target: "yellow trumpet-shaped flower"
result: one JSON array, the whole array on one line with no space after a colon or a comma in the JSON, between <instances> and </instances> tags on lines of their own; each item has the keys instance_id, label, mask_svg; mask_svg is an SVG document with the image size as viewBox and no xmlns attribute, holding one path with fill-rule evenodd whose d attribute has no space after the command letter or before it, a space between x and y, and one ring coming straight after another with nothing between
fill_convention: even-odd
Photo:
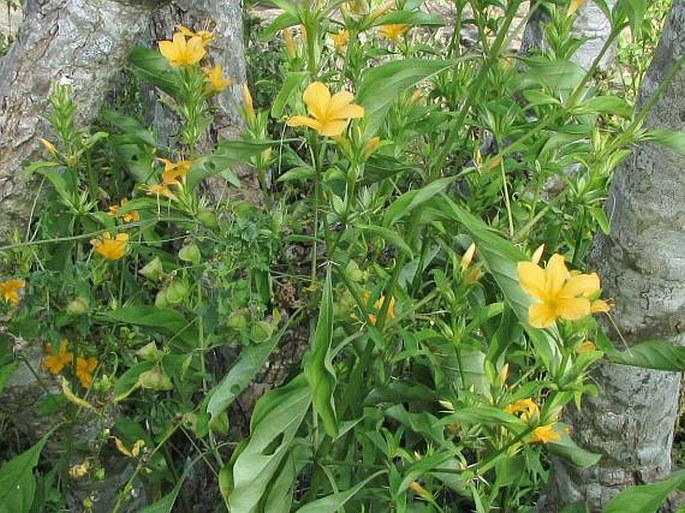
<instances>
[{"instance_id":1,"label":"yellow trumpet-shaped flower","mask_svg":"<svg viewBox=\"0 0 685 513\"><path fill-rule=\"evenodd\" d=\"M124 257L129 237L127 233L119 233L113 239L109 232L105 232L99 238L90 240L90 244L94 247L96 253L108 260L118 260Z\"/></svg>"},{"instance_id":2,"label":"yellow trumpet-shaped flower","mask_svg":"<svg viewBox=\"0 0 685 513\"><path fill-rule=\"evenodd\" d=\"M539 409L536 403L530 399L526 398L518 401L504 408L507 413L514 414L521 412L520 416L522 420L527 421L534 417L539 416Z\"/></svg>"},{"instance_id":3,"label":"yellow trumpet-shaped flower","mask_svg":"<svg viewBox=\"0 0 685 513\"><path fill-rule=\"evenodd\" d=\"M59 351L56 355L51 343L45 343L44 349L48 355L43 360L43 364L51 374L59 374L62 370L64 366L72 362L73 356L72 352L68 352L68 339L62 339L60 343Z\"/></svg>"},{"instance_id":4,"label":"yellow trumpet-shaped flower","mask_svg":"<svg viewBox=\"0 0 685 513\"><path fill-rule=\"evenodd\" d=\"M158 183L154 184L149 184L142 187L148 195L153 195L157 197L158 200L160 196L168 197L167 198L172 200L176 200L176 196L166 184Z\"/></svg>"},{"instance_id":5,"label":"yellow trumpet-shaped flower","mask_svg":"<svg viewBox=\"0 0 685 513\"><path fill-rule=\"evenodd\" d=\"M386 39L390 40L394 42L398 40L402 35L408 31L409 26L405 24L387 24L379 26L379 32L380 36Z\"/></svg>"},{"instance_id":6,"label":"yellow trumpet-shaped flower","mask_svg":"<svg viewBox=\"0 0 685 513\"><path fill-rule=\"evenodd\" d=\"M185 181L186 175L192 164L192 162L187 160L182 160L178 162L173 162L164 158L157 159L164 164L164 170L162 176L162 181L163 185L174 185L181 186Z\"/></svg>"},{"instance_id":7,"label":"yellow trumpet-shaped flower","mask_svg":"<svg viewBox=\"0 0 685 513\"><path fill-rule=\"evenodd\" d=\"M205 74L205 78L204 80L210 87L213 92L219 92L224 90L232 84L232 80L224 78L223 73L222 65L216 65L213 67L203 67L202 70Z\"/></svg>"},{"instance_id":8,"label":"yellow trumpet-shaped flower","mask_svg":"<svg viewBox=\"0 0 685 513\"><path fill-rule=\"evenodd\" d=\"M20 300L19 290L25 288L26 282L21 279L11 279L0 283L0 293L3 297L6 303L13 304L18 304Z\"/></svg>"},{"instance_id":9,"label":"yellow trumpet-shaped flower","mask_svg":"<svg viewBox=\"0 0 685 513\"><path fill-rule=\"evenodd\" d=\"M169 62L172 67L183 67L194 64L200 61L206 54L205 44L200 36L193 36L188 39L181 33L175 33L172 41L160 41L158 44L160 52Z\"/></svg>"},{"instance_id":10,"label":"yellow trumpet-shaped flower","mask_svg":"<svg viewBox=\"0 0 685 513\"><path fill-rule=\"evenodd\" d=\"M304 102L311 117L299 116L293 116L288 119L287 124L292 127L307 126L326 136L332 137L342 135L351 118L362 118L364 114L364 108L353 103L354 98L352 94L346 91L342 91L331 96L329 89L326 85L320 82L314 82L307 87L303 95Z\"/></svg>"},{"instance_id":11,"label":"yellow trumpet-shaped flower","mask_svg":"<svg viewBox=\"0 0 685 513\"><path fill-rule=\"evenodd\" d=\"M85 358L77 357L76 362L76 369L75 374L81 383L84 388L89 388L92 384L92 373L97 366L97 360L95 357Z\"/></svg>"},{"instance_id":12,"label":"yellow trumpet-shaped flower","mask_svg":"<svg viewBox=\"0 0 685 513\"><path fill-rule=\"evenodd\" d=\"M531 443L539 442L547 444L550 441L557 441L561 439L561 434L554 428L557 424L556 422L552 422L538 427L534 429L530 436L531 437L527 440Z\"/></svg>"},{"instance_id":13,"label":"yellow trumpet-shaped flower","mask_svg":"<svg viewBox=\"0 0 685 513\"><path fill-rule=\"evenodd\" d=\"M518 262L518 274L521 286L526 293L539 301L529 307L529 322L532 327L539 328L547 328L552 326L558 318L571 321L580 319L591 314L591 302L589 298L598 293L600 289L600 282L597 273L571 275L567 269L563 255L555 254L550 259L545 269L531 262Z\"/></svg>"}]
</instances>

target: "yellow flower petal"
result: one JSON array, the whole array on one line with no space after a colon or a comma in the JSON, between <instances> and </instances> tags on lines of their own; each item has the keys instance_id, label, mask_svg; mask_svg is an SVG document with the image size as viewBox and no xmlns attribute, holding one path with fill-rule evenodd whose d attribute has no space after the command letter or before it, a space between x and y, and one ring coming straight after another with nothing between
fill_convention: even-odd
<instances>
[{"instance_id":1,"label":"yellow flower petal","mask_svg":"<svg viewBox=\"0 0 685 513\"><path fill-rule=\"evenodd\" d=\"M519 262L517 268L520 284L523 290L529 295L539 299L545 299L545 290L546 276L544 270L537 265L530 262Z\"/></svg>"},{"instance_id":2,"label":"yellow flower petal","mask_svg":"<svg viewBox=\"0 0 685 513\"><path fill-rule=\"evenodd\" d=\"M568 297L574 297L581 295L586 298L588 298L600 291L600 282L597 273L590 274L592 275L581 274L570 277L560 290L560 295Z\"/></svg>"},{"instance_id":3,"label":"yellow flower petal","mask_svg":"<svg viewBox=\"0 0 685 513\"><path fill-rule=\"evenodd\" d=\"M0 283L0 294L2 294L4 299L6 303L12 304L16 304L20 302L20 295L19 290L25 288L26 282L21 279L11 279Z\"/></svg>"},{"instance_id":4,"label":"yellow flower petal","mask_svg":"<svg viewBox=\"0 0 685 513\"><path fill-rule=\"evenodd\" d=\"M557 313L560 318L571 321L580 319L591 314L590 303L586 298L559 298L557 301Z\"/></svg>"},{"instance_id":5,"label":"yellow flower petal","mask_svg":"<svg viewBox=\"0 0 685 513\"><path fill-rule=\"evenodd\" d=\"M303 100L309 112L314 118L321 119L325 118L327 116L328 106L331 100L330 92L327 86L320 82L314 82L305 89L303 96Z\"/></svg>"},{"instance_id":6,"label":"yellow flower petal","mask_svg":"<svg viewBox=\"0 0 685 513\"><path fill-rule=\"evenodd\" d=\"M558 316L556 310L547 303L538 303L530 306L529 309L529 324L535 328L544 329L553 326Z\"/></svg>"},{"instance_id":7,"label":"yellow flower petal","mask_svg":"<svg viewBox=\"0 0 685 513\"><path fill-rule=\"evenodd\" d=\"M349 122L348 120L334 120L323 123L319 131L322 135L330 137L335 136L341 135L345 130Z\"/></svg>"},{"instance_id":8,"label":"yellow flower petal","mask_svg":"<svg viewBox=\"0 0 685 513\"><path fill-rule=\"evenodd\" d=\"M550 259L545 269L547 286L546 284L546 290L548 294L556 294L562 287L564 283L568 278L569 274L566 266L564 257L559 254L554 254Z\"/></svg>"}]
</instances>

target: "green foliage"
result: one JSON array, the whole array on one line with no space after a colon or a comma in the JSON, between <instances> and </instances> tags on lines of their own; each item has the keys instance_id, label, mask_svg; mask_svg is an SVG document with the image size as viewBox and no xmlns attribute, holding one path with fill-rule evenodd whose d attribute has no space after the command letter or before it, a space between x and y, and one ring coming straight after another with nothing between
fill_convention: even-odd
<instances>
[{"instance_id":1,"label":"green foliage","mask_svg":"<svg viewBox=\"0 0 685 513\"><path fill-rule=\"evenodd\" d=\"M80 489L96 490L110 459L132 469L112 510L124 511L135 488L144 490L149 503L143 511L190 510L183 488L196 465L206 466L226 507L234 512L343 511L530 511L547 478L550 452L586 469L600 458L576 445L560 418L563 407L597 391L587 374L598 359L676 371L685 368L681 350L656 340L621 351L608 340L593 317L558 312L542 327L533 312L555 302L522 283L534 257L548 277L553 254L562 254L573 272L562 271L561 282L593 277L580 272L594 232L610 228L602 208L609 178L637 140L679 146L682 133L645 132L621 90L614 95L605 79L570 62L579 42L570 35L574 19L561 7L550 9L549 48L535 56L514 58L505 44L519 2L470 1L481 48L462 47L456 35L442 40L436 30L445 20L420 11L420 2L294 3L278 0L282 13L266 28L250 23L251 87L243 91L241 138L210 143L216 88L198 61L175 67L157 51L136 48L130 57L131 92L137 80L157 87L181 125L166 147L138 111L105 110L95 130L79 126L67 87L54 86L48 118L53 129L44 160L27 166L53 194L27 236L1 248L5 330L0 333L0 388L22 364L47 383L59 385L36 409L64 420L60 440L78 441L78 426L89 425L99 434L87 444L65 442L63 458L40 454L44 441L20 457L21 495L6 487L7 500L30 506L36 491L34 471L60 499L78 479ZM643 27L649 15L632 1L612 19L616 27L630 25L636 39L655 35ZM657 504L678 476L658 487L633 492L636 504ZM602 309L599 287L586 287L573 298L585 307ZM28 355L22 341L45 344L45 355ZM462 24L466 2L458 0L455 19ZM269 40L266 52L253 50L260 40Z\"/></svg>"}]
</instances>

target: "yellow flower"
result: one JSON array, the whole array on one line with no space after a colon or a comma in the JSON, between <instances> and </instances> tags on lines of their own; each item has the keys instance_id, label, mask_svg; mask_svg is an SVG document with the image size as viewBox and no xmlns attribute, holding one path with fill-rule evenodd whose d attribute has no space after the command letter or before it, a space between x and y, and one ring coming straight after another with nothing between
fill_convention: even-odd
<instances>
[{"instance_id":1,"label":"yellow flower","mask_svg":"<svg viewBox=\"0 0 685 513\"><path fill-rule=\"evenodd\" d=\"M600 291L599 278L597 274L578 274L572 275L568 272L563 255L555 254L550 259L545 270L531 262L518 262L518 274L521 286L526 293L539 301L529 307L529 322L532 327L539 328L547 328L552 326L558 318L571 321L579 319L591 314L591 302L589 298Z\"/></svg>"},{"instance_id":2,"label":"yellow flower","mask_svg":"<svg viewBox=\"0 0 685 513\"><path fill-rule=\"evenodd\" d=\"M232 84L232 79L225 79L223 76L223 70L221 65L216 65L213 67L203 67L202 70L205 74L205 82L209 84L212 91L215 92L219 92L224 90Z\"/></svg>"},{"instance_id":3,"label":"yellow flower","mask_svg":"<svg viewBox=\"0 0 685 513\"><path fill-rule=\"evenodd\" d=\"M514 414L521 412L521 419L527 422L532 418L539 416L539 409L535 402L528 398L518 401L504 408L507 413Z\"/></svg>"},{"instance_id":4,"label":"yellow flower","mask_svg":"<svg viewBox=\"0 0 685 513\"><path fill-rule=\"evenodd\" d=\"M184 160L177 162L173 162L167 159L159 158L158 160L164 164L164 170L162 176L162 181L163 185L173 185L182 186L185 181L186 175L192 164L192 161Z\"/></svg>"},{"instance_id":5,"label":"yellow flower","mask_svg":"<svg viewBox=\"0 0 685 513\"><path fill-rule=\"evenodd\" d=\"M287 124L292 127L307 126L314 129L324 136L336 136L341 135L352 118L361 118L365 115L363 107L352 103L354 98L352 94L346 91L339 92L332 96L327 86L320 82L314 82L307 87L303 95L303 99L309 113L313 117L293 116L288 119Z\"/></svg>"},{"instance_id":6,"label":"yellow flower","mask_svg":"<svg viewBox=\"0 0 685 513\"><path fill-rule=\"evenodd\" d=\"M243 106L247 120L251 122L255 121L255 113L254 109L252 96L249 89L247 83L243 84L242 94Z\"/></svg>"},{"instance_id":7,"label":"yellow flower","mask_svg":"<svg viewBox=\"0 0 685 513\"><path fill-rule=\"evenodd\" d=\"M585 0L571 0L571 1L568 7L567 16L572 16L585 2Z\"/></svg>"},{"instance_id":8,"label":"yellow flower","mask_svg":"<svg viewBox=\"0 0 685 513\"><path fill-rule=\"evenodd\" d=\"M83 387L90 388L93 379L92 377L92 373L97 366L97 360L95 357L85 358L77 357L76 362L76 370L75 374L81 383Z\"/></svg>"},{"instance_id":9,"label":"yellow flower","mask_svg":"<svg viewBox=\"0 0 685 513\"><path fill-rule=\"evenodd\" d=\"M48 151L53 155L57 153L58 151L55 145L51 142L43 138L39 138L39 140Z\"/></svg>"},{"instance_id":10,"label":"yellow flower","mask_svg":"<svg viewBox=\"0 0 685 513\"><path fill-rule=\"evenodd\" d=\"M541 442L546 444L550 441L556 441L561 439L561 434L553 428L558 424L555 422L540 426L534 429L530 436L529 441L530 443Z\"/></svg>"},{"instance_id":11,"label":"yellow flower","mask_svg":"<svg viewBox=\"0 0 685 513\"><path fill-rule=\"evenodd\" d=\"M287 55L291 58L295 57L297 53L297 47L294 36L292 30L288 27L282 30L284 38L286 51Z\"/></svg>"},{"instance_id":12,"label":"yellow flower","mask_svg":"<svg viewBox=\"0 0 685 513\"><path fill-rule=\"evenodd\" d=\"M368 140L365 145L362 152L364 157L367 158L373 154L380 146L380 138L376 136Z\"/></svg>"},{"instance_id":13,"label":"yellow flower","mask_svg":"<svg viewBox=\"0 0 685 513\"><path fill-rule=\"evenodd\" d=\"M467 270L473 259L475 253L476 247L475 243L472 243L462 257L460 263L460 267L463 274Z\"/></svg>"},{"instance_id":14,"label":"yellow flower","mask_svg":"<svg viewBox=\"0 0 685 513\"><path fill-rule=\"evenodd\" d=\"M16 304L20 302L20 297L19 290L25 288L26 282L21 279L10 279L0 283L0 292L3 296L6 303L12 304Z\"/></svg>"},{"instance_id":15,"label":"yellow flower","mask_svg":"<svg viewBox=\"0 0 685 513\"><path fill-rule=\"evenodd\" d=\"M122 219L124 223L137 222L140 220L140 213L136 210L132 210L127 212L123 215ZM123 198L119 205L111 205L108 210L107 214L113 217L116 217L120 208L128 201L126 198Z\"/></svg>"},{"instance_id":16,"label":"yellow flower","mask_svg":"<svg viewBox=\"0 0 685 513\"><path fill-rule=\"evenodd\" d=\"M96 253L108 260L118 260L124 257L129 236L125 233L118 233L114 239L109 232L106 232L96 239L92 239L90 243L94 248Z\"/></svg>"},{"instance_id":17,"label":"yellow flower","mask_svg":"<svg viewBox=\"0 0 685 513\"><path fill-rule=\"evenodd\" d=\"M391 297L389 302L388 309L386 313L386 320L391 320L395 318L395 306L396 302L394 297ZM375 311L378 312L381 310L383 305L385 301L385 298L382 294L378 299L373 306ZM369 322L373 325L377 325L377 315L373 314L368 314ZM367 304L370 296L368 292L363 292L362 295L363 299Z\"/></svg>"},{"instance_id":18,"label":"yellow flower","mask_svg":"<svg viewBox=\"0 0 685 513\"><path fill-rule=\"evenodd\" d=\"M212 32L205 30L198 31L194 31L180 24L175 27L183 35L190 38L195 37L199 37L202 41L203 45L208 44L214 36L213 36Z\"/></svg>"},{"instance_id":19,"label":"yellow flower","mask_svg":"<svg viewBox=\"0 0 685 513\"><path fill-rule=\"evenodd\" d=\"M331 38L337 51L340 53L344 53L347 42L349 41L350 35L348 30L344 30L335 34L331 34Z\"/></svg>"},{"instance_id":20,"label":"yellow flower","mask_svg":"<svg viewBox=\"0 0 685 513\"><path fill-rule=\"evenodd\" d=\"M402 35L408 31L409 26L405 24L388 24L386 25L381 25L379 28L379 34L384 38L393 41L397 41Z\"/></svg>"},{"instance_id":21,"label":"yellow flower","mask_svg":"<svg viewBox=\"0 0 685 513\"><path fill-rule=\"evenodd\" d=\"M45 343L44 348L49 355L43 359L43 364L51 374L58 374L62 371L63 367L71 362L73 358L73 354L68 351L68 339L62 339L60 343L59 353L55 354L51 343Z\"/></svg>"},{"instance_id":22,"label":"yellow flower","mask_svg":"<svg viewBox=\"0 0 685 513\"><path fill-rule=\"evenodd\" d=\"M206 55L205 44L200 36L192 36L188 41L182 33L176 33L173 37L173 41L161 41L158 43L160 52L169 62L172 67L181 67L191 65L197 63Z\"/></svg>"},{"instance_id":23,"label":"yellow flower","mask_svg":"<svg viewBox=\"0 0 685 513\"><path fill-rule=\"evenodd\" d=\"M580 344L575 350L577 354L583 354L589 352L598 350L597 349L597 347L595 343L590 340L586 340Z\"/></svg>"},{"instance_id":24,"label":"yellow flower","mask_svg":"<svg viewBox=\"0 0 685 513\"><path fill-rule=\"evenodd\" d=\"M176 197L174 194L169 188L166 184L155 183L157 184L153 184L145 185L143 188L148 195L155 195L159 200L159 195L164 196L175 201Z\"/></svg>"}]
</instances>

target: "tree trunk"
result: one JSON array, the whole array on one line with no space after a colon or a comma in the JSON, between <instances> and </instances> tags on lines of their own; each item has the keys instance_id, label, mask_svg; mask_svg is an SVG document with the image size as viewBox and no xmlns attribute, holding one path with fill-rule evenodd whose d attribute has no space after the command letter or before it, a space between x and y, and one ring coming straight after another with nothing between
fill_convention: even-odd
<instances>
[{"instance_id":1,"label":"tree trunk","mask_svg":"<svg viewBox=\"0 0 685 513\"><path fill-rule=\"evenodd\" d=\"M611 224L611 235L598 234L590 257L601 277L606 296L616 298L616 307L612 313L617 328L629 344L656 338L665 338L680 346L685 342L681 333L685 322L685 261L682 256L685 240L682 224L685 217L685 203L681 200L685 194L685 157L657 145L642 142L615 174L606 207ZM545 511L557 511L560 505L586 499L595 511L602 507L623 488L664 478L671 470L670 453L678 407L680 374L601 363L592 375L599 388L599 398L584 400L581 411L570 409L567 413L573 437L582 447L602 455L600 462L592 468L579 470L562 461L555 461L551 478L551 496ZM685 54L685 0L674 0L661 40L640 91L638 109L652 97L675 62ZM651 129L683 130L685 117L685 72L681 69L650 112L645 125ZM622 348L621 338L612 330L612 339Z\"/></svg>"},{"instance_id":2,"label":"tree trunk","mask_svg":"<svg viewBox=\"0 0 685 513\"><path fill-rule=\"evenodd\" d=\"M14 229L26 225L35 191L34 185L23 177L22 168L27 162L39 158L42 150L37 138L46 135L45 114L52 83L57 82L71 84L79 120L87 124L95 115L113 79L124 64L127 54L146 29L152 14L153 2L125 0L37 0L27 2L24 21L17 40L0 63L0 210L3 214L3 220L0 224L0 241L6 241Z\"/></svg>"}]
</instances>

